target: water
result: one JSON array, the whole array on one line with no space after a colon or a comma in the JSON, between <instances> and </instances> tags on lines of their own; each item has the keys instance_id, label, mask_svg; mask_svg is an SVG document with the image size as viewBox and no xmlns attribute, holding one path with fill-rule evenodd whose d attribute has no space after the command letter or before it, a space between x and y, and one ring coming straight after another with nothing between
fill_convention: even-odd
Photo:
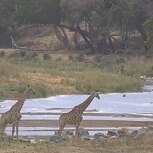
<instances>
[{"instance_id":1,"label":"water","mask_svg":"<svg viewBox=\"0 0 153 153\"><path fill-rule=\"evenodd\" d=\"M153 114L153 92L144 92L140 93L125 93L126 97L123 97L123 93L111 93L103 95L100 95L101 99L99 100L95 98L91 104L87 109L87 112L90 111L90 113L109 113L130 114ZM72 108L77 105L84 101L89 95L60 95L62 96L57 96L46 98L28 100L27 99L24 105L24 106L21 111L23 113L59 113L68 112ZM0 113L2 113L10 109L10 107L17 101L13 101L7 100L0 103Z\"/></svg>"},{"instance_id":2,"label":"water","mask_svg":"<svg viewBox=\"0 0 153 153\"><path fill-rule=\"evenodd\" d=\"M48 128L42 127L20 127L19 130L19 135L26 136L48 136L53 135L56 133L54 132L58 130L58 127L52 127ZM122 128L123 127L111 127L95 128L94 129L89 127L85 127L87 128L85 129L89 131L89 135L92 136L94 136L95 133L100 132L106 135L108 131L108 130L115 131L116 131ZM142 127L126 127L130 130L128 131L137 130L141 128ZM6 128L6 133L9 135L11 135L11 131L12 132L10 127ZM66 128L63 130L68 130L75 131L75 128Z\"/></svg>"},{"instance_id":3,"label":"water","mask_svg":"<svg viewBox=\"0 0 153 153\"><path fill-rule=\"evenodd\" d=\"M120 121L124 121L153 122L153 91L149 91L151 92L131 93L117 93L101 94L100 97L101 99L99 100L95 98L89 107L88 107L83 116L84 120L99 120ZM22 115L22 120L58 120L59 116L61 113L70 111L73 107L79 104L89 97L89 95L62 95L58 96L54 96L46 98L26 100L26 101L21 111ZM54 128L50 128L46 130L46 127L41 127L40 129L37 127L33 127L32 131L27 129L31 127L20 127L19 130L19 134L22 135L49 135L53 134L55 130ZM16 101L7 100L0 103L0 113L3 113L9 110L11 107ZM11 135L11 132L10 127L6 129L7 134ZM95 134L93 133L96 133L89 129L90 133ZM136 117L133 115L142 115L138 117ZM107 116L107 114L112 114L111 116L109 115ZM123 94L125 94L125 97L123 97ZM38 113L35 116L34 113ZM106 114L106 115L99 115L101 114ZM121 114L117 116L116 115L116 114ZM98 114L94 116L93 117L94 114ZM103 131L102 129L101 127L101 131ZM84 115L87 114L88 112L88 115Z\"/></svg>"}]
</instances>

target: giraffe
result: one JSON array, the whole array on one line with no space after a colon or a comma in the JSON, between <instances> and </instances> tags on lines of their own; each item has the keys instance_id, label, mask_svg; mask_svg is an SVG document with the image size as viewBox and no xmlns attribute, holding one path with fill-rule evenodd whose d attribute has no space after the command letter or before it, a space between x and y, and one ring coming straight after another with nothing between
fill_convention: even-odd
<instances>
[{"instance_id":1,"label":"giraffe","mask_svg":"<svg viewBox=\"0 0 153 153\"><path fill-rule=\"evenodd\" d=\"M33 90L31 89L29 85L28 85L26 89L21 97L10 109L11 110L9 110L1 115L0 122L0 133L3 134L3 133L6 128L8 124L12 124L12 140L14 135L15 129L16 126L16 135L18 140L18 124L21 118L22 117L20 112L24 104L26 98L28 98L35 94Z\"/></svg>"},{"instance_id":2,"label":"giraffe","mask_svg":"<svg viewBox=\"0 0 153 153\"><path fill-rule=\"evenodd\" d=\"M68 124L72 124L76 126L75 136L76 135L78 135L78 129L83 118L82 115L83 113L93 100L95 97L99 99L100 99L99 93L97 91L96 93L92 93L85 101L78 105L73 108L70 112L61 114L60 118L59 119L59 128L60 126L58 133L58 134L60 137L63 130L67 123Z\"/></svg>"}]
</instances>

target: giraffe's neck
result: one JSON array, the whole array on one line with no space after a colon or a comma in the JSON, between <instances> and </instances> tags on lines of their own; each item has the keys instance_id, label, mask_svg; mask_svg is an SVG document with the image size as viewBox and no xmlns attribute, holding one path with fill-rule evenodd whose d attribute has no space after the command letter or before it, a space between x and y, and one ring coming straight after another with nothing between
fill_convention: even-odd
<instances>
[{"instance_id":1,"label":"giraffe's neck","mask_svg":"<svg viewBox=\"0 0 153 153\"><path fill-rule=\"evenodd\" d=\"M78 107L79 107L81 113L83 113L93 100L94 99L94 95L90 95L84 102L77 106Z\"/></svg>"},{"instance_id":2,"label":"giraffe's neck","mask_svg":"<svg viewBox=\"0 0 153 153\"><path fill-rule=\"evenodd\" d=\"M16 112L20 112L23 106L25 101L25 97L24 96L20 98L11 108L11 110L15 110Z\"/></svg>"}]
</instances>

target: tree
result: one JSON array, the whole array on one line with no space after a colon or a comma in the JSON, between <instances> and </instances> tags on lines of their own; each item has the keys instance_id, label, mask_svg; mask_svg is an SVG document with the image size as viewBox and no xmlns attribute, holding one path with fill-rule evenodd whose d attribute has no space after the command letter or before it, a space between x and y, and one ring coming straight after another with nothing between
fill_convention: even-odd
<instances>
[{"instance_id":1,"label":"tree","mask_svg":"<svg viewBox=\"0 0 153 153\"><path fill-rule=\"evenodd\" d=\"M153 17L150 17L144 24L145 30L146 28L147 35L147 39L146 43L149 48L152 47L153 47Z\"/></svg>"},{"instance_id":2,"label":"tree","mask_svg":"<svg viewBox=\"0 0 153 153\"><path fill-rule=\"evenodd\" d=\"M59 4L60 0L18 0L17 3L16 19L19 25L28 24L58 24L60 21L60 8Z\"/></svg>"},{"instance_id":3,"label":"tree","mask_svg":"<svg viewBox=\"0 0 153 153\"><path fill-rule=\"evenodd\" d=\"M14 24L14 19L15 13L14 15L15 11L16 7L15 8L16 4L16 0L0 0L0 46L3 47L7 46L8 45L10 46L11 45L11 41L10 36L11 36L13 32L12 28Z\"/></svg>"}]
</instances>

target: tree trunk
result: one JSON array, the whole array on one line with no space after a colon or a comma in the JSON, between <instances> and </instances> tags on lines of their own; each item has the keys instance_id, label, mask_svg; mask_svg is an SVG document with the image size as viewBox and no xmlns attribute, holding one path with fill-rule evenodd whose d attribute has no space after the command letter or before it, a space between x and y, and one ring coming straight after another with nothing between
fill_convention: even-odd
<instances>
[{"instance_id":1,"label":"tree trunk","mask_svg":"<svg viewBox=\"0 0 153 153\"><path fill-rule=\"evenodd\" d=\"M80 49L80 46L78 40L78 34L79 33L75 32L73 38L74 43L76 48L79 49Z\"/></svg>"},{"instance_id":2,"label":"tree trunk","mask_svg":"<svg viewBox=\"0 0 153 153\"><path fill-rule=\"evenodd\" d=\"M148 49L147 45L145 43L147 40L147 36L145 32L143 27L141 26L143 25L137 25L137 29L138 31L141 35L141 37L144 43L144 48L146 52Z\"/></svg>"},{"instance_id":3,"label":"tree trunk","mask_svg":"<svg viewBox=\"0 0 153 153\"><path fill-rule=\"evenodd\" d=\"M90 40L84 32L84 30L83 32L78 24L77 29L79 34L80 32L80 34L83 38L91 50L91 53L95 53L96 51L94 47L90 41Z\"/></svg>"},{"instance_id":4,"label":"tree trunk","mask_svg":"<svg viewBox=\"0 0 153 153\"><path fill-rule=\"evenodd\" d=\"M79 33L87 44L91 50L91 53L95 53L96 51L96 50L93 45L89 37L88 35L87 37L87 33L81 29L79 25L76 26L78 27L74 27L65 25L58 25L58 27L62 27L70 30L71 31Z\"/></svg>"},{"instance_id":5,"label":"tree trunk","mask_svg":"<svg viewBox=\"0 0 153 153\"><path fill-rule=\"evenodd\" d=\"M115 54L115 51L113 43L111 38L108 34L108 40L110 47L110 48L113 54L114 52Z\"/></svg>"},{"instance_id":6,"label":"tree trunk","mask_svg":"<svg viewBox=\"0 0 153 153\"><path fill-rule=\"evenodd\" d=\"M57 38L61 43L62 41L62 43L66 48L71 49L71 46L67 36L64 29L63 29L61 26L59 31L58 27L54 26L54 30ZM61 31L60 32L60 30L61 30Z\"/></svg>"}]
</instances>

